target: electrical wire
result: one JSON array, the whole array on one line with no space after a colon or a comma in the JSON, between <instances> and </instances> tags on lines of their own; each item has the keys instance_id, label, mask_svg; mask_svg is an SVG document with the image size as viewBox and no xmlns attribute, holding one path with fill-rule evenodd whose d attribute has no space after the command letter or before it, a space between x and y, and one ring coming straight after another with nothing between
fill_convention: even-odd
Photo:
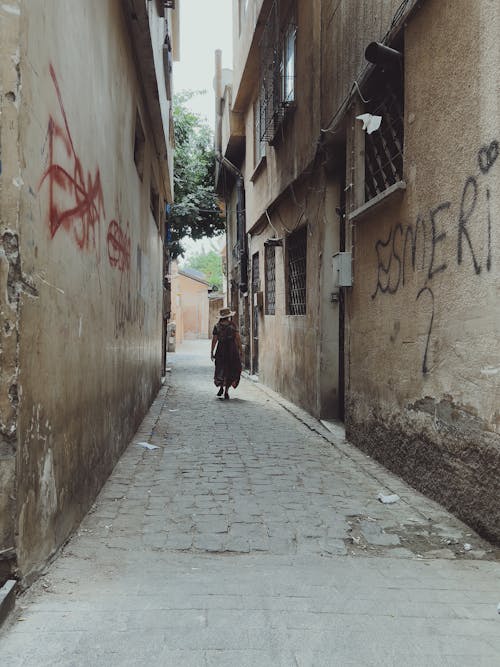
<instances>
[{"instance_id":1,"label":"electrical wire","mask_svg":"<svg viewBox=\"0 0 500 667\"><path fill-rule=\"evenodd\" d=\"M265 210L265 214L267 218L269 224L272 228L273 229L276 236L277 239L278 237L278 233L276 229L272 223L271 220L270 216L267 209Z\"/></svg>"}]
</instances>

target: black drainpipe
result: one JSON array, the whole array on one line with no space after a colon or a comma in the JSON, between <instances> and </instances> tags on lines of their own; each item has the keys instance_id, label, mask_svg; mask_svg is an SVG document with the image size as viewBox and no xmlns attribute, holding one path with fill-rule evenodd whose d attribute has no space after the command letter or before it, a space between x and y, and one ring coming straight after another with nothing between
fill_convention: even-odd
<instances>
[{"instance_id":1,"label":"black drainpipe","mask_svg":"<svg viewBox=\"0 0 500 667\"><path fill-rule=\"evenodd\" d=\"M239 255L239 265L240 269L239 282L239 289L242 294L246 293L248 289L247 277L248 273L248 254L246 236L246 219L245 198L244 179L240 170L225 157L218 155L217 160L236 177L237 201L237 236Z\"/></svg>"},{"instance_id":2,"label":"black drainpipe","mask_svg":"<svg viewBox=\"0 0 500 667\"><path fill-rule=\"evenodd\" d=\"M248 273L248 257L246 237L245 193L244 182L241 173L237 180L236 186L237 190L237 233L240 262L240 277L239 288L241 293L246 293L248 290L247 277Z\"/></svg>"}]
</instances>

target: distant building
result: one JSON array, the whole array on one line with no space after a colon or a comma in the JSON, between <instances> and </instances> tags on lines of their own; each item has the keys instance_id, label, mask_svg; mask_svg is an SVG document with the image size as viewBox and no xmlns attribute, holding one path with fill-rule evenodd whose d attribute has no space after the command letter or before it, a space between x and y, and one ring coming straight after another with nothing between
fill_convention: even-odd
<instances>
[{"instance_id":1,"label":"distant building","mask_svg":"<svg viewBox=\"0 0 500 667\"><path fill-rule=\"evenodd\" d=\"M164 312L169 303L161 279L167 271L164 253L164 210L173 197L173 138L171 62L178 48L178 2L134 0L32 0L0 5L0 143L1 147L0 234L0 575L14 571L28 581L79 524L148 409L161 383Z\"/></svg>"},{"instance_id":2,"label":"distant building","mask_svg":"<svg viewBox=\"0 0 500 667\"><path fill-rule=\"evenodd\" d=\"M172 281L171 285L172 303L171 320L176 324L176 345L181 344L184 340L207 339L209 328L209 295L210 285L203 273L194 269L178 269L177 263L173 261L172 270Z\"/></svg>"},{"instance_id":3,"label":"distant building","mask_svg":"<svg viewBox=\"0 0 500 667\"><path fill-rule=\"evenodd\" d=\"M488 536L500 541L500 382L500 314L498 302L500 238L496 231L500 212L500 115L498 89L500 4L491 1L385 0L378 2L267 0L234 0L234 74L216 70L217 109L216 146L221 155L216 186L226 203L228 302L238 313L247 367L264 382L319 417L345 420L349 439Z\"/></svg>"}]
</instances>

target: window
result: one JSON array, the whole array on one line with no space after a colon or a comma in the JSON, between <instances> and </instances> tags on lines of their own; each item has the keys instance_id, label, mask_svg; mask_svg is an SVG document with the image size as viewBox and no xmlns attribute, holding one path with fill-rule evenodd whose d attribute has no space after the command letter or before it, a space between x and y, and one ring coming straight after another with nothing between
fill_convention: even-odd
<instances>
[{"instance_id":1,"label":"window","mask_svg":"<svg viewBox=\"0 0 500 667\"><path fill-rule=\"evenodd\" d=\"M286 27L283 40L281 66L282 94L282 103L286 105L289 104L295 100L295 46L296 26L292 21Z\"/></svg>"},{"instance_id":2,"label":"window","mask_svg":"<svg viewBox=\"0 0 500 667\"><path fill-rule=\"evenodd\" d=\"M257 166L265 155L265 142L261 138L261 116L260 95L255 102L253 107L254 119L254 166Z\"/></svg>"},{"instance_id":3,"label":"window","mask_svg":"<svg viewBox=\"0 0 500 667\"><path fill-rule=\"evenodd\" d=\"M159 211L159 197L153 178L153 174L151 174L150 197L150 208L155 221L159 230L159 218L160 220Z\"/></svg>"},{"instance_id":4,"label":"window","mask_svg":"<svg viewBox=\"0 0 500 667\"><path fill-rule=\"evenodd\" d=\"M306 315L306 305L307 245L307 227L304 227L299 230L294 232L288 237L286 245L287 253L287 312L291 315Z\"/></svg>"},{"instance_id":5,"label":"window","mask_svg":"<svg viewBox=\"0 0 500 667\"><path fill-rule=\"evenodd\" d=\"M138 111L136 113L134 145L134 161L139 175L142 181L144 171L145 145L145 137L140 117Z\"/></svg>"},{"instance_id":6,"label":"window","mask_svg":"<svg viewBox=\"0 0 500 667\"><path fill-rule=\"evenodd\" d=\"M261 139L273 144L285 117L291 109L296 98L295 72L296 54L296 40L297 30L295 14L294 0L289 4L290 10L282 17L280 13L280 3L274 0L263 30L260 46L260 71L261 91L260 104L261 108L260 121Z\"/></svg>"},{"instance_id":7,"label":"window","mask_svg":"<svg viewBox=\"0 0 500 667\"><path fill-rule=\"evenodd\" d=\"M275 289L276 285L275 276L275 246L271 245L269 246L265 246L265 313L268 315L275 315Z\"/></svg>"},{"instance_id":8,"label":"window","mask_svg":"<svg viewBox=\"0 0 500 667\"><path fill-rule=\"evenodd\" d=\"M404 73L402 61L391 65L377 66L364 89L364 94L370 101L366 105L366 111L371 114L381 116L382 120L379 130L365 135L365 201L368 201L385 190L392 185L403 179L404 108ZM392 45L397 50L402 51L402 45Z\"/></svg>"}]
</instances>

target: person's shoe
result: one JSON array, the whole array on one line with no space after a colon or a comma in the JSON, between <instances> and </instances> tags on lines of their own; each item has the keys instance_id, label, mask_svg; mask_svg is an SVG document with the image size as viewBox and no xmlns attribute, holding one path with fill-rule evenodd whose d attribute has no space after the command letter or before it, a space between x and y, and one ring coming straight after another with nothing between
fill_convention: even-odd
<instances>
[{"instance_id":1,"label":"person's shoe","mask_svg":"<svg viewBox=\"0 0 500 667\"><path fill-rule=\"evenodd\" d=\"M230 397L227 391L224 394L224 399L230 399Z\"/></svg>"},{"instance_id":2,"label":"person's shoe","mask_svg":"<svg viewBox=\"0 0 500 667\"><path fill-rule=\"evenodd\" d=\"M220 387L220 388L217 394L217 397L221 397L223 394L223 387Z\"/></svg>"}]
</instances>

